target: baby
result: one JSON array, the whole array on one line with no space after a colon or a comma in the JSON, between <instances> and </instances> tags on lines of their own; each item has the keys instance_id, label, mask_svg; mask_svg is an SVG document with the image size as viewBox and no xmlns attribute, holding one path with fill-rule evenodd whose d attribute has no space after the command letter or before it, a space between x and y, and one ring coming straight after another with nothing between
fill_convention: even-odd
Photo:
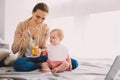
<instances>
[{"instance_id":1,"label":"baby","mask_svg":"<svg viewBox=\"0 0 120 80\"><path fill-rule=\"evenodd\" d=\"M48 55L48 59L47 62L43 62L42 65L42 72L50 72L51 71L53 73L62 72L67 70L71 70L72 67L70 58L68 52L68 51L65 46L60 43L62 40L64 36L62 31L59 29L53 29L50 33L50 40L49 40L51 44L47 46L46 50Z\"/></svg>"}]
</instances>

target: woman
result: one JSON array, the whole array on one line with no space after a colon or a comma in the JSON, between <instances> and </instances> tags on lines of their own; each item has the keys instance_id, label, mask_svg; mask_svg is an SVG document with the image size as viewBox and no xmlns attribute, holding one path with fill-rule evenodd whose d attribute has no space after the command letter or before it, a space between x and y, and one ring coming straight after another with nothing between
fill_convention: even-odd
<instances>
[{"instance_id":1,"label":"woman","mask_svg":"<svg viewBox=\"0 0 120 80\"><path fill-rule=\"evenodd\" d=\"M13 67L16 71L30 71L32 70L41 68L41 62L45 62L47 59L46 53L45 55L43 51L42 53L40 49L42 49L46 48L46 40L48 39L49 29L47 26L47 24L43 23L46 18L46 17L49 12L48 6L44 3L38 3L38 5L37 3L33 9L32 13L32 17L24 21L19 23L16 29L14 37L14 41L12 45L12 52L15 53L13 54L18 53L18 59L14 62ZM39 56L32 56L31 53L31 49L32 45L29 43L31 43L30 39L31 41L30 37L31 37L33 42L38 45L38 49L35 51L41 55ZM73 69L77 67L78 66L78 62L76 60L72 59L71 58L72 62Z\"/></svg>"}]
</instances>

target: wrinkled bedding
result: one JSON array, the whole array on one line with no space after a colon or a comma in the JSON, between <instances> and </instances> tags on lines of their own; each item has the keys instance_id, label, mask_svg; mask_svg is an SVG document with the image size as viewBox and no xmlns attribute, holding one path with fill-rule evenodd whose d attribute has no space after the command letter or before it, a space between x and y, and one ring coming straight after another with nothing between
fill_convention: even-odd
<instances>
[{"instance_id":1,"label":"wrinkled bedding","mask_svg":"<svg viewBox=\"0 0 120 80\"><path fill-rule=\"evenodd\" d=\"M61 73L57 73L53 74L49 72L50 73L43 73L38 70L36 70L28 72L15 72L13 68L11 67L1 67L0 70L0 78L1 78L0 80L2 80L2 78L8 78L4 80L94 80L92 79L98 76L102 76L104 77L107 73L113 61L112 59L81 59L83 60L79 60L79 67L77 69L70 71L66 71Z\"/></svg>"},{"instance_id":2,"label":"wrinkled bedding","mask_svg":"<svg viewBox=\"0 0 120 80\"><path fill-rule=\"evenodd\" d=\"M9 49L9 45L3 40L0 38L0 48Z\"/></svg>"}]
</instances>

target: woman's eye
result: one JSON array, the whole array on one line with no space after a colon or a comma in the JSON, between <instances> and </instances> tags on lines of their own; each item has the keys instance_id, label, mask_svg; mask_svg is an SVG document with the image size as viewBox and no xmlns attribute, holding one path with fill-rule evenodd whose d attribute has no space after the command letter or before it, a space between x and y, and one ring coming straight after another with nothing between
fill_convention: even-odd
<instances>
[{"instance_id":1,"label":"woman's eye","mask_svg":"<svg viewBox=\"0 0 120 80\"><path fill-rule=\"evenodd\" d=\"M38 18L42 18L40 16L36 16Z\"/></svg>"},{"instance_id":2,"label":"woman's eye","mask_svg":"<svg viewBox=\"0 0 120 80\"><path fill-rule=\"evenodd\" d=\"M55 37L52 38L55 39Z\"/></svg>"}]
</instances>

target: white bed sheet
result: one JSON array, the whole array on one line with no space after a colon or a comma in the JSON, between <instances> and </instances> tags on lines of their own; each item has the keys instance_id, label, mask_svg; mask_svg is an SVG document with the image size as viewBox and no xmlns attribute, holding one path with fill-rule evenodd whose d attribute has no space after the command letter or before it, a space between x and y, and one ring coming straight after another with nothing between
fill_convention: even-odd
<instances>
[{"instance_id":1,"label":"white bed sheet","mask_svg":"<svg viewBox=\"0 0 120 80\"><path fill-rule=\"evenodd\" d=\"M43 73L38 70L36 70L28 72L15 72L12 67L4 67L0 68L0 77L9 77L14 79L12 80L93 80L97 77L105 77L105 76L107 73L113 61L112 59L83 59L79 60L79 67L77 69L70 71L64 71L66 72L52 74L48 73Z\"/></svg>"}]
</instances>

